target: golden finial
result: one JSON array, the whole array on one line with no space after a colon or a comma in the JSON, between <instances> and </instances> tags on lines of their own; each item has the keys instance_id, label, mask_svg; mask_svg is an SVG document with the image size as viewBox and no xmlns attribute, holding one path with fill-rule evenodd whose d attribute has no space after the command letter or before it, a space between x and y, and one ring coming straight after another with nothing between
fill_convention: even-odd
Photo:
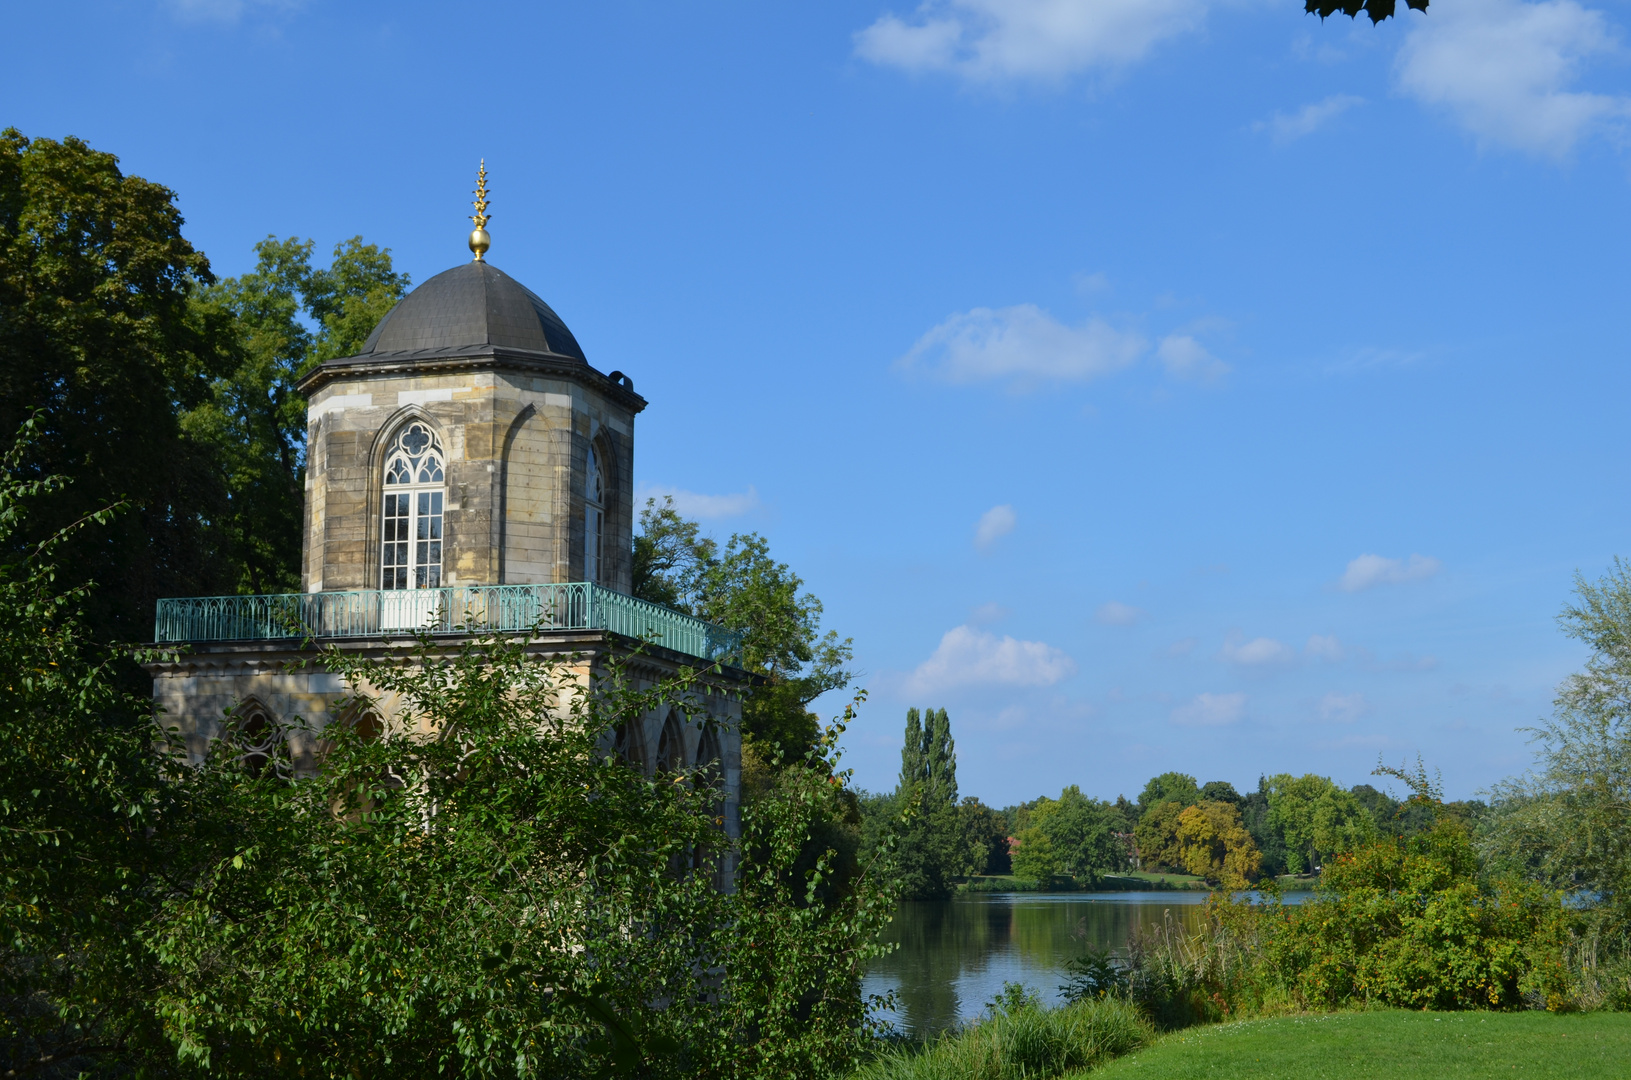
<instances>
[{"instance_id":1,"label":"golden finial","mask_svg":"<svg viewBox=\"0 0 1631 1080\"><path fill-rule=\"evenodd\" d=\"M477 214L470 216L475 225L469 239L469 246L474 254L475 261L482 261L485 253L490 248L491 239L485 228L490 218L487 212L488 202L486 184L485 162L483 157L478 172L478 185L474 192L476 198L473 204Z\"/></svg>"}]
</instances>

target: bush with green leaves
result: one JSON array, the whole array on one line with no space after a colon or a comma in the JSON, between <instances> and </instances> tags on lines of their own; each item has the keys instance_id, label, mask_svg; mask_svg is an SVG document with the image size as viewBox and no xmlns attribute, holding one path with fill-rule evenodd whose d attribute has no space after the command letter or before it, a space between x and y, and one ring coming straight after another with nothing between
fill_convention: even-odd
<instances>
[{"instance_id":1,"label":"bush with green leaves","mask_svg":"<svg viewBox=\"0 0 1631 1080\"><path fill-rule=\"evenodd\" d=\"M572 667L534 658L517 640L418 641L410 650L371 659L329 650L321 661L355 685L396 699L388 723L337 723L322 731L320 768L302 774L284 742L252 751L236 717L196 765L164 739L147 700L121 693L109 669L117 654L88 645L74 611L82 592L54 587L48 544L0 568L0 597L11 616L0 627L0 830L0 1063L9 1076L362 1076L565 1077L580 1076L815 1077L845 1074L869 1043L859 978L893 906L888 873L856 873L833 889L834 852L810 849L810 837L847 797L848 774L836 770L840 719L745 814L733 892L716 887L716 866L729 853L707 767L648 778L609 755L600 735L628 717L691 699L692 677L637 691L613 663L588 687ZM15 452L0 490L0 536L15 526L24 499L53 483L15 480ZM370 702L357 694L349 715L364 716Z\"/></svg>"},{"instance_id":2,"label":"bush with green leaves","mask_svg":"<svg viewBox=\"0 0 1631 1080\"><path fill-rule=\"evenodd\" d=\"M898 1044L883 1048L877 1057L856 1073L856 1080L1042 1080L1088 1069L1147 1044L1153 1037L1152 1029L1133 1004L1118 997L1083 1002L1056 1009L1046 1009L1021 987L1018 992L1006 989L985 1018L961 1030L949 1033L925 1044Z\"/></svg>"}]
</instances>

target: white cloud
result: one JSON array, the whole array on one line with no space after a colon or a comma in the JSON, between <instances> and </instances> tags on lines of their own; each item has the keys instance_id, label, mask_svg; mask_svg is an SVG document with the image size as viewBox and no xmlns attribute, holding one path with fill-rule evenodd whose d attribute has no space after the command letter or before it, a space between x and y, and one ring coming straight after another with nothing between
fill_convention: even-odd
<instances>
[{"instance_id":1,"label":"white cloud","mask_svg":"<svg viewBox=\"0 0 1631 1080\"><path fill-rule=\"evenodd\" d=\"M1245 641L1239 631L1234 631L1227 637L1220 653L1221 659L1240 665L1257 667L1286 664L1296 661L1296 653L1292 648L1274 639L1263 637Z\"/></svg>"},{"instance_id":2,"label":"white cloud","mask_svg":"<svg viewBox=\"0 0 1631 1080\"><path fill-rule=\"evenodd\" d=\"M971 615L971 622L976 625L985 625L1002 621L1011 614L1011 610L995 602L988 602L974 609Z\"/></svg>"},{"instance_id":3,"label":"white cloud","mask_svg":"<svg viewBox=\"0 0 1631 1080\"><path fill-rule=\"evenodd\" d=\"M1334 636L1314 634L1310 636L1303 651L1307 656L1334 662L1342 660L1345 654L1340 641Z\"/></svg>"},{"instance_id":4,"label":"white cloud","mask_svg":"<svg viewBox=\"0 0 1631 1080\"><path fill-rule=\"evenodd\" d=\"M166 0L165 6L169 7L176 16L184 21L201 22L234 23L251 11L268 9L278 13L290 12L302 6L303 0Z\"/></svg>"},{"instance_id":5,"label":"white cloud","mask_svg":"<svg viewBox=\"0 0 1631 1080\"><path fill-rule=\"evenodd\" d=\"M1167 655L1174 657L1188 656L1192 653L1199 643L1198 639L1190 636L1171 643L1167 650Z\"/></svg>"},{"instance_id":6,"label":"white cloud","mask_svg":"<svg viewBox=\"0 0 1631 1080\"><path fill-rule=\"evenodd\" d=\"M991 685L1035 687L1052 685L1077 671L1074 661L1060 650L1041 642L1019 640L1009 636L1000 637L966 625L954 628L945 634L935 652L913 671L906 684L911 693L928 693L958 686Z\"/></svg>"},{"instance_id":7,"label":"white cloud","mask_svg":"<svg viewBox=\"0 0 1631 1080\"><path fill-rule=\"evenodd\" d=\"M667 498L672 498L676 510L684 516L696 519L713 519L739 516L760 507L760 500L755 488L750 485L746 492L717 495L702 494L664 485L651 485L641 484L636 491L636 504L642 506L648 498L654 498L660 503Z\"/></svg>"},{"instance_id":8,"label":"white cloud","mask_svg":"<svg viewBox=\"0 0 1631 1080\"><path fill-rule=\"evenodd\" d=\"M1581 139L1618 125L1631 110L1631 99L1573 89L1586 59L1618 50L1613 33L1603 14L1570 0L1527 3L1520 0L1435 0L1430 16L1416 20L1397 57L1396 78L1401 90L1423 102L1445 108L1483 145L1499 145L1555 158L1565 157Z\"/></svg>"},{"instance_id":9,"label":"white cloud","mask_svg":"<svg viewBox=\"0 0 1631 1080\"><path fill-rule=\"evenodd\" d=\"M1201 693L1184 705L1172 710L1171 717L1172 722L1187 726L1221 726L1237 722L1244 716L1247 699L1243 693L1216 694Z\"/></svg>"},{"instance_id":10,"label":"white cloud","mask_svg":"<svg viewBox=\"0 0 1631 1080\"><path fill-rule=\"evenodd\" d=\"M1156 356L1169 374L1177 378L1206 381L1218 378L1230 370L1230 366L1213 356L1193 336L1173 334L1163 338L1156 350Z\"/></svg>"},{"instance_id":11,"label":"white cloud","mask_svg":"<svg viewBox=\"0 0 1631 1080\"><path fill-rule=\"evenodd\" d=\"M1425 579L1434 575L1441 569L1440 560L1412 553L1407 560L1388 558L1373 554L1362 554L1350 562L1338 583L1339 589L1349 592L1358 592L1381 584L1401 584Z\"/></svg>"},{"instance_id":12,"label":"white cloud","mask_svg":"<svg viewBox=\"0 0 1631 1080\"><path fill-rule=\"evenodd\" d=\"M976 527L974 541L976 548L983 553L988 553L994 546L996 541L1012 532L1015 527L1017 519L1012 506L1007 504L992 507L981 516Z\"/></svg>"},{"instance_id":13,"label":"white cloud","mask_svg":"<svg viewBox=\"0 0 1631 1080\"><path fill-rule=\"evenodd\" d=\"M1317 707L1319 716L1322 721L1334 723L1350 723L1367 713L1370 708L1369 702L1362 693L1341 694L1336 692L1329 692L1320 699Z\"/></svg>"},{"instance_id":14,"label":"white cloud","mask_svg":"<svg viewBox=\"0 0 1631 1080\"><path fill-rule=\"evenodd\" d=\"M997 309L981 307L952 316L923 335L901 361L903 368L923 368L947 382L963 384L989 379L1010 379L1018 386L1032 386L1043 381L1087 381L1118 371L1136 362L1146 350L1147 342L1137 333L1120 331L1096 317L1077 327L1066 326L1032 303Z\"/></svg>"},{"instance_id":15,"label":"white cloud","mask_svg":"<svg viewBox=\"0 0 1631 1080\"><path fill-rule=\"evenodd\" d=\"M1291 114L1276 112L1270 119L1253 124L1253 131L1268 131L1275 144L1284 144L1309 135L1349 109L1364 102L1363 98L1346 94L1336 94L1317 102L1308 104Z\"/></svg>"},{"instance_id":16,"label":"white cloud","mask_svg":"<svg viewBox=\"0 0 1631 1080\"><path fill-rule=\"evenodd\" d=\"M1136 623L1145 613L1137 607L1112 600L1103 604L1097 609L1096 616L1097 621L1106 625L1124 626Z\"/></svg>"},{"instance_id":17,"label":"white cloud","mask_svg":"<svg viewBox=\"0 0 1631 1080\"><path fill-rule=\"evenodd\" d=\"M1072 75L1093 69L1114 70L1140 60L1160 41L1199 27L1207 10L1206 0L925 0L907 20L889 12L855 35L855 54L869 61L914 72L946 72L976 84L1024 81L1059 82Z\"/></svg>"}]
</instances>

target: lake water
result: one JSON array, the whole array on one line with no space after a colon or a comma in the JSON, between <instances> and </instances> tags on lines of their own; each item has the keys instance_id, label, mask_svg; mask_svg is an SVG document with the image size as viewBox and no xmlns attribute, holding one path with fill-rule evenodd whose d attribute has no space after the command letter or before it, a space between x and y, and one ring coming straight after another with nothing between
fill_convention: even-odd
<instances>
[{"instance_id":1,"label":"lake water","mask_svg":"<svg viewBox=\"0 0 1631 1080\"><path fill-rule=\"evenodd\" d=\"M1059 986L1066 978L1065 964L1092 944L1121 952L1135 928L1170 918L1197 925L1207 893L1199 892L1043 893L977 894L946 901L904 902L883 938L899 945L891 954L873 961L862 984L865 995L895 991L898 1010L879 1014L905 1034L919 1036L935 1033L979 1016L1007 982L1023 983L1052 1005L1060 1001Z\"/></svg>"}]
</instances>

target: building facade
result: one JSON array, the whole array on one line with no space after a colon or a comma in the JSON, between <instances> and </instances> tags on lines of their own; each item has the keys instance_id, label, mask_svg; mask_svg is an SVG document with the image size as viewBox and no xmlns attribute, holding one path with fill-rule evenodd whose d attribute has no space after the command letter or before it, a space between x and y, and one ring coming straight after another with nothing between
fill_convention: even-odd
<instances>
[{"instance_id":1,"label":"building facade","mask_svg":"<svg viewBox=\"0 0 1631 1080\"><path fill-rule=\"evenodd\" d=\"M650 685L686 669L703 672L688 700L605 733L605 746L644 770L716 764L724 785L727 829L735 835L740 781L740 697L749 677L731 665L739 635L630 596L634 521L633 477L635 418L647 405L626 375L593 369L565 323L537 295L485 261L485 219L478 219L474 261L439 274L412 291L382 320L358 355L326 361L299 385L309 403L302 594L160 600L155 639L177 654L150 665L156 702L195 756L202 755L230 712L253 713L256 730L287 741L298 770L317 768L314 734L341 719L340 702L355 692L319 666L301 634L333 647L380 657L403 647L420 628L452 647L468 632L514 632L537 656L557 658L585 682L613 656L623 657L635 685ZM375 706L390 719L400 704L380 697Z\"/></svg>"}]
</instances>

